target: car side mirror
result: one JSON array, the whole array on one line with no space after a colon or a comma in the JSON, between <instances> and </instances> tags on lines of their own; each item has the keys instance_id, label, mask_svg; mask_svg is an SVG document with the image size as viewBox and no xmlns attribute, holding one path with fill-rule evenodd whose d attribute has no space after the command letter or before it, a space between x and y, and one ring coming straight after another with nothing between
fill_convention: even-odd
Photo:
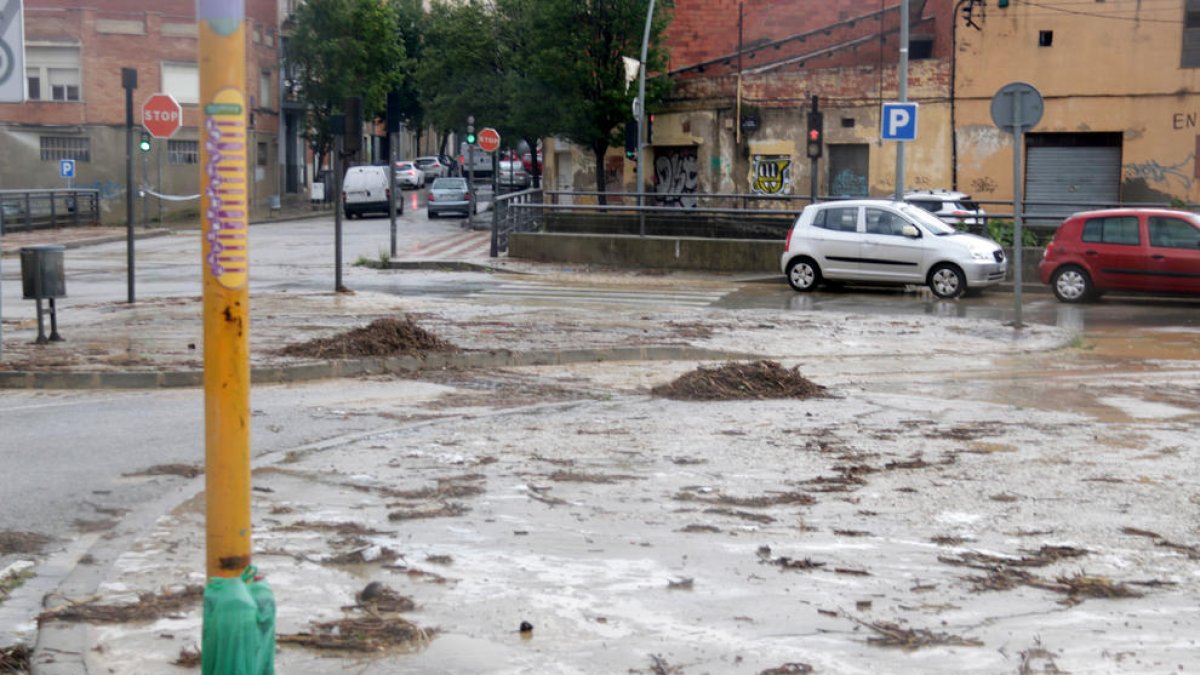
<instances>
[{"instance_id":1,"label":"car side mirror","mask_svg":"<svg viewBox=\"0 0 1200 675\"><path fill-rule=\"evenodd\" d=\"M920 238L921 236L920 232L917 227L911 224L905 224L901 230L901 234L906 237L911 238Z\"/></svg>"}]
</instances>

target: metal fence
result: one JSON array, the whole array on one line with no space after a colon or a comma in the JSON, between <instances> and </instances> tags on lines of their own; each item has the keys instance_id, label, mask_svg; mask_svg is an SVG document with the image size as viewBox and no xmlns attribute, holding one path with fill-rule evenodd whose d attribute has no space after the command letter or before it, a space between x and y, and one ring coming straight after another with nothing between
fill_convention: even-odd
<instances>
[{"instance_id":1,"label":"metal fence","mask_svg":"<svg viewBox=\"0 0 1200 675\"><path fill-rule=\"evenodd\" d=\"M100 196L98 190L72 189L57 190L0 190L0 231L11 232L71 226L98 225L100 221Z\"/></svg>"},{"instance_id":2,"label":"metal fence","mask_svg":"<svg viewBox=\"0 0 1200 675\"><path fill-rule=\"evenodd\" d=\"M645 193L642 206L638 205L639 194L631 192L558 191L532 189L497 197L493 217L493 256L507 249L508 235L513 232L529 231L761 239L784 239L802 208L814 201L810 195L765 195L730 193ZM1025 201L1021 213L1027 237L1037 239L1031 245L1041 245L1048 241L1065 218L1076 212L1108 208L1183 208L1178 205L1142 202ZM963 226L974 233L999 238L1010 237L1014 213L1012 201L973 200L985 210L986 216L973 226ZM822 202L862 198L818 195L817 200Z\"/></svg>"}]
</instances>

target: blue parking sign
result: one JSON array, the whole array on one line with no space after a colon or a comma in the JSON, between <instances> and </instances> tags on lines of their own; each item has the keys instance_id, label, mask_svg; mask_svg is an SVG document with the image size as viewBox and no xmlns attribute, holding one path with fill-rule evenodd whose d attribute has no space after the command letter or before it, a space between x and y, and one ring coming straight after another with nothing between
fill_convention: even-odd
<instances>
[{"instance_id":1,"label":"blue parking sign","mask_svg":"<svg viewBox=\"0 0 1200 675\"><path fill-rule=\"evenodd\" d=\"M881 136L882 140L903 141L916 141L917 132L918 104L905 102L883 103L882 108L881 123L882 129Z\"/></svg>"},{"instance_id":2,"label":"blue parking sign","mask_svg":"<svg viewBox=\"0 0 1200 675\"><path fill-rule=\"evenodd\" d=\"M59 172L60 178L75 178L75 160L71 159L61 159L59 162Z\"/></svg>"}]
</instances>

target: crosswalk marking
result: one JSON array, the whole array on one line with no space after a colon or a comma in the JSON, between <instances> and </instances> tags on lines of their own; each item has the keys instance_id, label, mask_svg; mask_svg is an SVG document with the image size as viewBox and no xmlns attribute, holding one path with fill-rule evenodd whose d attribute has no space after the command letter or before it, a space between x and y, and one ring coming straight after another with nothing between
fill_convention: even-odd
<instances>
[{"instance_id":1,"label":"crosswalk marking","mask_svg":"<svg viewBox=\"0 0 1200 675\"><path fill-rule=\"evenodd\" d=\"M489 257L491 235L489 231L473 231L464 233L458 233L416 243L407 249L399 252L399 260L465 260Z\"/></svg>"},{"instance_id":2,"label":"crosswalk marking","mask_svg":"<svg viewBox=\"0 0 1200 675\"><path fill-rule=\"evenodd\" d=\"M725 295L725 291L690 291L647 289L610 289L590 288L529 282L525 283L502 283L471 293L468 297L484 299L506 298L528 300L562 301L568 299L571 303L594 304L614 304L663 307L668 306L682 306L703 307L711 305Z\"/></svg>"}]
</instances>

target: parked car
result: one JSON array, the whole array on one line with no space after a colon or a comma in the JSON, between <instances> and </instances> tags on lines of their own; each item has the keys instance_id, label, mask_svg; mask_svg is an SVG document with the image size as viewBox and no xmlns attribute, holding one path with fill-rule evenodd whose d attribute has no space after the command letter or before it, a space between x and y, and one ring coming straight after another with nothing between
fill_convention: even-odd
<instances>
[{"instance_id":1,"label":"parked car","mask_svg":"<svg viewBox=\"0 0 1200 675\"><path fill-rule=\"evenodd\" d=\"M1072 303L1094 299L1109 291L1153 292L1171 294L1200 294L1200 217L1190 212L1166 209L1124 208L1076 213L1065 220L1058 228L1052 241L1046 247L1038 269L1042 283L1049 284L1060 301Z\"/></svg>"},{"instance_id":2,"label":"parked car","mask_svg":"<svg viewBox=\"0 0 1200 675\"><path fill-rule=\"evenodd\" d=\"M962 228L986 225L986 212L967 194L961 192L942 190L922 190L909 192L904 195L904 201L919 207L935 215L944 222Z\"/></svg>"},{"instance_id":3,"label":"parked car","mask_svg":"<svg viewBox=\"0 0 1200 675\"><path fill-rule=\"evenodd\" d=\"M467 217L471 216L472 206L471 195L465 178L459 177L436 178L430 187L427 198L427 217L432 219L445 213L460 213Z\"/></svg>"},{"instance_id":4,"label":"parked car","mask_svg":"<svg viewBox=\"0 0 1200 675\"><path fill-rule=\"evenodd\" d=\"M531 177L526 171L519 160L511 159L499 160L498 166L499 176L499 184L504 187L523 188L529 187L531 183Z\"/></svg>"},{"instance_id":5,"label":"parked car","mask_svg":"<svg viewBox=\"0 0 1200 675\"><path fill-rule=\"evenodd\" d=\"M425 184L425 173L415 165L413 161L405 160L395 162L395 178L397 185L402 188L407 187L415 189L421 187Z\"/></svg>"},{"instance_id":6,"label":"parked car","mask_svg":"<svg viewBox=\"0 0 1200 675\"><path fill-rule=\"evenodd\" d=\"M995 241L959 231L922 209L902 201L872 200L853 200L813 204L804 208L788 236L781 260L781 266L792 288L800 292L812 291L824 282L927 285L938 298L954 298L968 291L975 291L1004 282L1007 272L1004 251Z\"/></svg>"},{"instance_id":7,"label":"parked car","mask_svg":"<svg viewBox=\"0 0 1200 675\"><path fill-rule=\"evenodd\" d=\"M522 164L527 173L533 174L533 161L531 153L525 152L521 159ZM540 150L537 154L537 166L539 175L543 174L543 156Z\"/></svg>"},{"instance_id":8,"label":"parked car","mask_svg":"<svg viewBox=\"0 0 1200 675\"><path fill-rule=\"evenodd\" d=\"M436 157L440 162L448 167L447 177L462 176L459 163L452 157L446 154L440 154Z\"/></svg>"},{"instance_id":9,"label":"parked car","mask_svg":"<svg viewBox=\"0 0 1200 675\"><path fill-rule=\"evenodd\" d=\"M438 157L430 156L428 157L418 157L412 162L425 174L425 183L429 183L439 177L448 177L450 174L450 165L444 164Z\"/></svg>"},{"instance_id":10,"label":"parked car","mask_svg":"<svg viewBox=\"0 0 1200 675\"><path fill-rule=\"evenodd\" d=\"M342 191L342 207L346 218L352 218L369 213L389 214L388 204L393 195L388 182L388 170L386 166L356 166L348 169L343 180ZM396 199L396 213L403 213L403 199Z\"/></svg>"}]
</instances>

